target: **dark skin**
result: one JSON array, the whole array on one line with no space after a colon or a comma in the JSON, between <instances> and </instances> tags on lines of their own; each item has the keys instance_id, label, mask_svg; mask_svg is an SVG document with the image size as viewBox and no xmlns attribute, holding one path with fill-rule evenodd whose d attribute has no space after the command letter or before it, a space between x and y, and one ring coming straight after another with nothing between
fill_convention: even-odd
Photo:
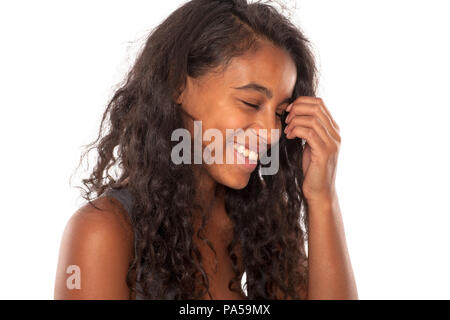
<instances>
[{"instance_id":1,"label":"dark skin","mask_svg":"<svg viewBox=\"0 0 450 320\"><path fill-rule=\"evenodd\" d=\"M335 176L340 139L339 129L321 98L299 97L290 106L286 100L292 96L297 75L295 63L285 51L266 42L262 42L258 52L250 52L233 60L224 73L209 73L198 79L187 78L186 86L177 99L184 111L187 128L192 132L193 120L202 120L203 133L209 128L219 129L225 138L225 129L254 129L259 135L259 129L281 129L281 120L278 115L284 110L289 111L287 134L288 139L301 138L308 140L303 157L305 178L303 189L310 211L310 238L308 246L310 270L308 292L298 289L302 299L358 299L357 290L346 245L344 231L335 186ZM97 206L107 209L102 213L87 204L75 213L67 225L62 242L55 286L55 299L134 299L125 283L127 268L132 259L134 245L133 233L125 211L119 202L102 197L95 200ZM247 185L251 173L238 164L194 164L194 171L201 184L198 200L206 208L211 208L211 218L206 226L205 235L212 243L217 253L218 264L216 273L213 252L200 240L194 237L203 257L213 299L243 299L244 295L228 290L228 282L233 276L231 262L226 253L226 246L231 239L232 225L225 210L223 191L223 185L236 189L242 189ZM67 290L65 268L71 264L79 265L81 270L81 289ZM250 83L256 83L270 90L269 96L257 89L235 89ZM248 106L245 102L260 105L258 109ZM201 222L198 217L195 221L195 231ZM267 140L268 148L273 142L268 135ZM203 148L211 142L203 142ZM203 299L210 299L206 294Z\"/></svg>"}]
</instances>

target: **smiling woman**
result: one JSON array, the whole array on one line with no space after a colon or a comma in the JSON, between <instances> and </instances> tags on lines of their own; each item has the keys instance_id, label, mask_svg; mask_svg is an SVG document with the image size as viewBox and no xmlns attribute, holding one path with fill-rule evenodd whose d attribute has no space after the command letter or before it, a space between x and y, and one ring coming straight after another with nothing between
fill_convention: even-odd
<instances>
[{"instance_id":1,"label":"smiling woman","mask_svg":"<svg viewBox=\"0 0 450 320\"><path fill-rule=\"evenodd\" d=\"M323 166L329 155L322 146L331 145L338 137L336 126L322 102L315 98L316 68L307 40L300 30L268 3L255 2L250 4L243 0L191 0L177 9L152 32L122 87L115 92L103 116L101 128L110 128L108 132L101 131L84 155L93 149L99 153L98 161L92 173L83 183L87 190L84 197L88 202L73 215L64 232L55 286L55 299L129 299L267 299L356 298L356 290L339 223L331 223L339 214L333 192L333 183ZM232 140L224 139L223 148L231 148L235 159L257 160L256 165L229 163L173 163L170 154L176 143L170 139L174 131L183 127L195 138L194 121L201 121L204 130L216 129L226 137L229 129L253 132L267 144L267 153L279 149L279 169L273 174L260 175L263 165L254 151L266 151L266 147ZM67 266L78 266L80 286L67 286ZM290 136L264 134L275 130L282 133L287 128L285 115L289 109L294 116L290 121ZM315 122L300 122L302 110L316 117ZM311 143L312 150L304 157L302 139ZM121 171L117 180L109 173L116 165ZM306 238L312 235L308 250L310 262L306 253ZM245 272L246 295L240 286ZM313 216L314 230L309 228L309 221ZM202 140L201 149L207 148L207 142ZM332 270L323 266L337 266Z\"/></svg>"}]
</instances>

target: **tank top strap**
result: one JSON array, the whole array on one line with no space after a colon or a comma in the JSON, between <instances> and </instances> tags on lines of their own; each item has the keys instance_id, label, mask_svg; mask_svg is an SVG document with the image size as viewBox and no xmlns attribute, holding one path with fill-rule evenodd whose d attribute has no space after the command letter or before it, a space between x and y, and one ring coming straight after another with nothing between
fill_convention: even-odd
<instances>
[{"instance_id":1,"label":"tank top strap","mask_svg":"<svg viewBox=\"0 0 450 320\"><path fill-rule=\"evenodd\" d=\"M121 187L123 188L116 189L110 188L105 191L104 195L107 196L112 197L118 200L122 205L129 215L131 215L131 210L132 212L134 202L134 198L130 192L126 187ZM135 297L136 300L146 300L143 296L138 293L137 293ZM140 283L136 283L136 286L142 290L142 287ZM135 247L136 245L136 240L135 242Z\"/></svg>"},{"instance_id":2,"label":"tank top strap","mask_svg":"<svg viewBox=\"0 0 450 320\"><path fill-rule=\"evenodd\" d=\"M129 190L125 187L123 187L119 189L114 189L112 188L108 189L105 193L106 196L109 196L117 199L122 205L126 211L127 211L130 215L133 208L134 199L132 195Z\"/></svg>"}]
</instances>

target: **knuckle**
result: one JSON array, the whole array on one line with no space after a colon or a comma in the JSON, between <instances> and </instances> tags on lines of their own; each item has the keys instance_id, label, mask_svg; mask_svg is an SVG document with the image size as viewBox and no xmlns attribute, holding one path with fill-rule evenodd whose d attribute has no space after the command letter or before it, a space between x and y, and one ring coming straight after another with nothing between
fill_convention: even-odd
<instances>
[{"instance_id":1,"label":"knuckle","mask_svg":"<svg viewBox=\"0 0 450 320\"><path fill-rule=\"evenodd\" d=\"M320 119L317 117L313 117L312 121L314 126L319 126L321 123Z\"/></svg>"},{"instance_id":2,"label":"knuckle","mask_svg":"<svg viewBox=\"0 0 450 320\"><path fill-rule=\"evenodd\" d=\"M341 130L340 129L339 125L336 123L335 124L337 131Z\"/></svg>"},{"instance_id":3,"label":"knuckle","mask_svg":"<svg viewBox=\"0 0 450 320\"><path fill-rule=\"evenodd\" d=\"M314 105L313 110L314 115L317 116L320 114L320 107L321 109L320 105Z\"/></svg>"},{"instance_id":4,"label":"knuckle","mask_svg":"<svg viewBox=\"0 0 450 320\"><path fill-rule=\"evenodd\" d=\"M321 97L317 97L317 102L320 104L324 104L324 102L322 98Z\"/></svg>"}]
</instances>

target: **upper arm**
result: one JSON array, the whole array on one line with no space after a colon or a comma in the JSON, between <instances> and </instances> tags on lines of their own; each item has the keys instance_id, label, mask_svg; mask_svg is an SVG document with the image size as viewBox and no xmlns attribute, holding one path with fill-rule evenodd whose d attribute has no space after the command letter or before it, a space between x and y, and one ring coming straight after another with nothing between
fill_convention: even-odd
<instances>
[{"instance_id":1,"label":"upper arm","mask_svg":"<svg viewBox=\"0 0 450 320\"><path fill-rule=\"evenodd\" d=\"M61 242L56 276L54 296L55 299L129 299L130 291L126 283L128 268L134 254L133 235L131 226L119 207L114 207L106 198L99 198L93 202L103 210L99 210L88 204L81 208L73 214L66 226Z\"/></svg>"}]
</instances>

